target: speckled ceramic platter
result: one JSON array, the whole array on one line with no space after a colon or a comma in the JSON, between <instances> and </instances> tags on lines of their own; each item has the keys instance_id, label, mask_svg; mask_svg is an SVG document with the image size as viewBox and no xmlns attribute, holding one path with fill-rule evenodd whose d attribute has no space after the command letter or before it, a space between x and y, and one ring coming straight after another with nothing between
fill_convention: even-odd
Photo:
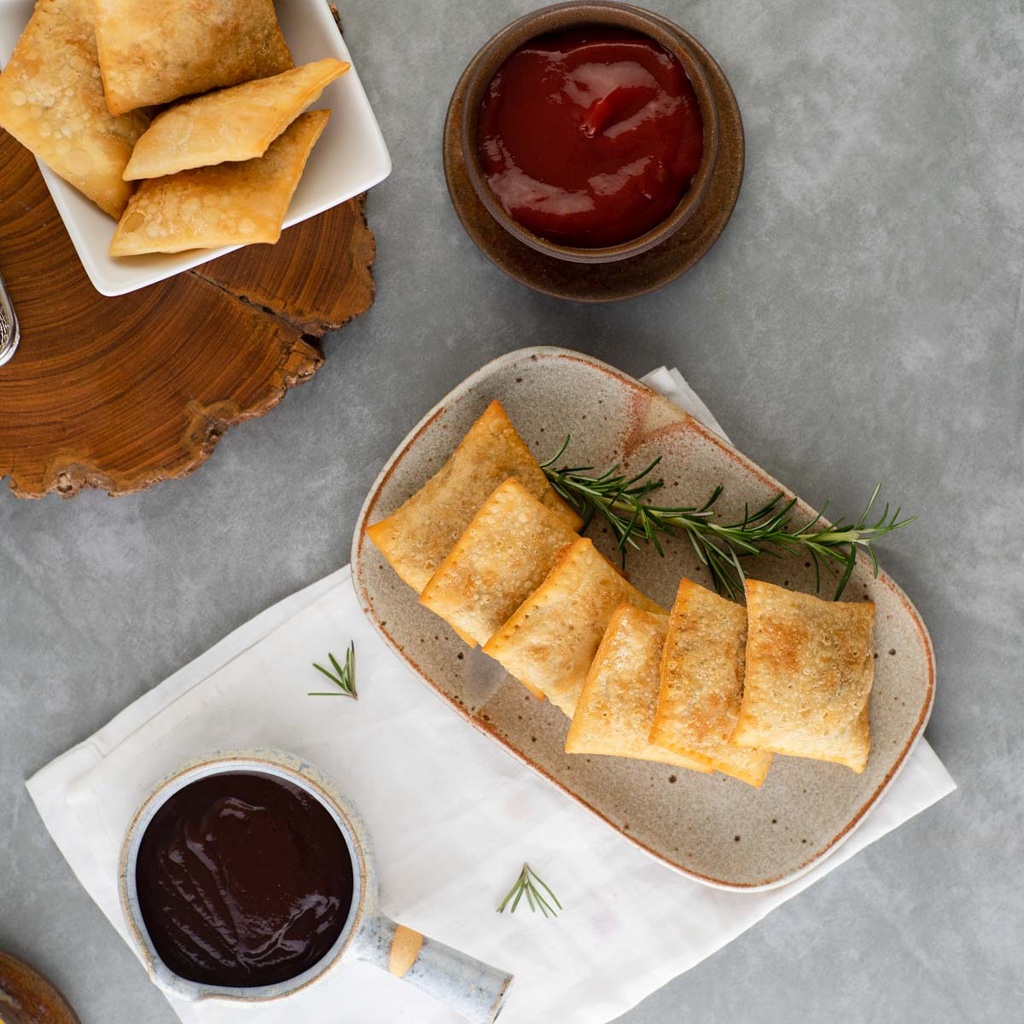
<instances>
[{"instance_id":1,"label":"speckled ceramic platter","mask_svg":"<svg viewBox=\"0 0 1024 1024\"><path fill-rule=\"evenodd\" d=\"M655 454L663 456L666 504L698 504L721 482L725 489L719 505L723 514L741 516L745 503L754 508L785 488L673 404L622 372L583 355L550 347L516 351L481 368L441 401L402 442L370 491L356 527L352 556L353 575L364 612L393 649L461 715L630 840L663 862L707 884L746 890L783 884L828 855L862 820L897 774L927 722L934 696L934 658L927 631L915 607L884 572L874 579L868 560L860 562L843 598L876 602L875 678L870 707L872 752L862 775L834 764L777 756L760 791L720 774L703 775L668 766L619 758L565 754L563 747L569 721L548 702L537 702L484 653L469 650L396 576L366 536L365 527L391 513L443 464L467 429L493 398L501 401L518 430L541 460L555 453L567 433L573 438L566 457L571 464L642 469ZM685 540L669 538L663 559L650 549L629 555L630 581L668 608L681 575L711 585ZM815 592L814 571L803 559L786 557L748 563L749 574L797 590ZM612 553L608 535L591 530L597 545ZM797 515L812 518L811 508L799 502Z\"/></svg>"}]
</instances>

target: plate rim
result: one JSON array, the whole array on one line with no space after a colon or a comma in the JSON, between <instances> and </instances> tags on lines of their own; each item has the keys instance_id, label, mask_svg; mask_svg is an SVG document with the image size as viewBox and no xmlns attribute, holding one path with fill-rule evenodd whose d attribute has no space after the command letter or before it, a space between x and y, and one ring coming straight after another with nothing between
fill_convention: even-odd
<instances>
[{"instance_id":1,"label":"plate rim","mask_svg":"<svg viewBox=\"0 0 1024 1024\"><path fill-rule=\"evenodd\" d=\"M487 722L441 690L388 632L375 613L363 573L363 552L366 548L368 522L388 480L424 432L449 407L477 385L505 367L525 360L556 359L582 363L612 376L629 388L659 394L626 372L585 353L556 346L529 346L495 357L463 379L430 408L398 444L369 489L357 517L350 554L353 583L362 612L387 645L435 695L468 722L537 774L637 848L672 870L709 887L732 892L764 892L789 884L811 871L833 854L858 828L898 777L924 732L935 704L936 674L934 647L923 617L896 581L881 568L876 580L889 588L908 614L923 643L928 672L926 696L910 736L882 780L835 836L797 868L764 882L746 883L717 879L681 865L646 845L640 838L619 827L601 811L505 739ZM727 457L737 461L763 481L785 493L792 493L744 454L681 407L674 408ZM812 516L815 512L801 497L795 495L798 510ZM870 564L866 556L859 552L858 561Z\"/></svg>"}]
</instances>

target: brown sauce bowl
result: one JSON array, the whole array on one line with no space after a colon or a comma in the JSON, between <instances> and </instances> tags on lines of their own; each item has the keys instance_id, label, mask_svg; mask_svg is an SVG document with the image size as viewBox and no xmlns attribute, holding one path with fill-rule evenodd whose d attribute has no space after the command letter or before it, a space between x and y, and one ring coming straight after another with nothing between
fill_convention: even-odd
<instances>
[{"instance_id":1,"label":"brown sauce bowl","mask_svg":"<svg viewBox=\"0 0 1024 1024\"><path fill-rule=\"evenodd\" d=\"M719 145L719 119L716 101L705 72L682 35L663 19L634 5L612 2L567 2L540 9L515 20L491 38L475 56L466 70L460 129L461 149L470 185L489 215L508 233L533 250L562 261L589 264L609 263L632 258L661 244L693 217L705 198L716 167ZM556 243L529 231L508 214L488 184L479 153L479 122L484 97L496 73L512 54L534 38L554 32L594 25L630 30L650 37L678 60L693 87L704 123L703 154L694 180L671 213L651 229L630 240L606 247L575 247Z\"/></svg>"},{"instance_id":2,"label":"brown sauce bowl","mask_svg":"<svg viewBox=\"0 0 1024 1024\"><path fill-rule=\"evenodd\" d=\"M356 811L330 778L304 759L286 752L252 749L220 752L195 760L164 779L149 794L133 818L123 840L119 862L118 891L127 932L152 981L171 996L192 1002L213 999L243 1004L286 998L330 975L343 964L358 961L379 967L450 1006L471 1024L492 1024L502 1009L512 979L510 975L388 918L379 909L376 868L366 829ZM217 775L256 775L293 785L322 807L342 835L350 863L338 868L352 871L352 897L341 931L329 950L316 963L296 975L269 983L243 986L194 981L176 973L160 956L143 914L138 882L138 860L148 827L165 803L192 783Z\"/></svg>"}]
</instances>

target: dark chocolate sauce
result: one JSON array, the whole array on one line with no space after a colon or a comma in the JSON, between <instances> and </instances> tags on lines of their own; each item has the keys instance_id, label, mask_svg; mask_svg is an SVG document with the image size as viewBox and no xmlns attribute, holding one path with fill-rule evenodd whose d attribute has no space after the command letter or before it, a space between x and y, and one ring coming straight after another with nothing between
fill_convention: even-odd
<instances>
[{"instance_id":1,"label":"dark chocolate sauce","mask_svg":"<svg viewBox=\"0 0 1024 1024\"><path fill-rule=\"evenodd\" d=\"M157 952L168 968L185 979L218 986L253 987L269 985L295 977L319 961L336 941L345 923L353 898L353 865L341 830L323 805L295 785L275 777L246 773L222 773L194 781L172 796L153 817L141 842L135 869L141 914Z\"/></svg>"}]
</instances>

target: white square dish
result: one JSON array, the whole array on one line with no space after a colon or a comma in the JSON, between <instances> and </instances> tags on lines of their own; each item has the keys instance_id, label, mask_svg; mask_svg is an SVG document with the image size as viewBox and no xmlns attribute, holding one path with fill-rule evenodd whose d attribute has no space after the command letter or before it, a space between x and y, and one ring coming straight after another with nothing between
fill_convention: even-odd
<instances>
[{"instance_id":1,"label":"white square dish","mask_svg":"<svg viewBox=\"0 0 1024 1024\"><path fill-rule=\"evenodd\" d=\"M351 63L349 71L326 87L314 108L329 108L334 113L312 152L284 222L285 229L340 204L383 180L392 170L387 147L348 50L326 0L291 0L278 5L278 19L296 65L332 56ZM116 259L108 254L116 223L40 162L42 174L89 279L100 294L114 296L140 289L228 253L238 246ZM34 8L33 0L0 0L0 62L6 64Z\"/></svg>"}]
</instances>

